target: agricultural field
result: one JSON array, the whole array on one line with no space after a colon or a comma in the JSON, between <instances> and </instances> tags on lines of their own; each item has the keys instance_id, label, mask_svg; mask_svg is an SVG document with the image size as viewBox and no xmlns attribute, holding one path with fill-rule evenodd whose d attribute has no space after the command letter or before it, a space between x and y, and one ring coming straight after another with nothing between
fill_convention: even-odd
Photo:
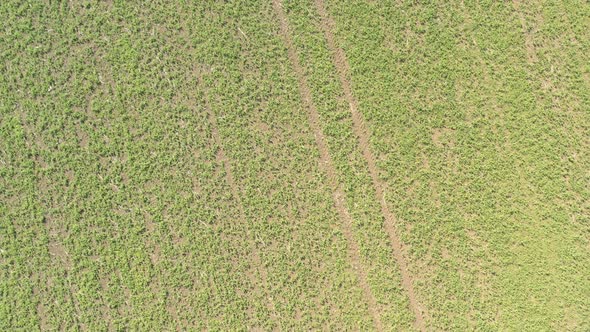
<instances>
[{"instance_id":1,"label":"agricultural field","mask_svg":"<svg viewBox=\"0 0 590 332\"><path fill-rule=\"evenodd\" d=\"M8 0L0 5L0 331L190 331L305 331L309 330L422 331L590 331L590 3L583 1L440 1L306 0L56 1Z\"/></svg>"}]
</instances>

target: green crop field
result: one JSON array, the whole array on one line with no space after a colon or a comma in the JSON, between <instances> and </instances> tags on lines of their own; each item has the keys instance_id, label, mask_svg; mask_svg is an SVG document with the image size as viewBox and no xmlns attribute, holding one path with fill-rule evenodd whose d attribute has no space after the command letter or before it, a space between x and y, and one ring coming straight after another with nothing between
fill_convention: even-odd
<instances>
[{"instance_id":1,"label":"green crop field","mask_svg":"<svg viewBox=\"0 0 590 332\"><path fill-rule=\"evenodd\" d=\"M372 330L381 331L590 331L590 4L586 1L446 1L301 0L61 1L7 0L0 3L0 331L244 331Z\"/></svg>"}]
</instances>

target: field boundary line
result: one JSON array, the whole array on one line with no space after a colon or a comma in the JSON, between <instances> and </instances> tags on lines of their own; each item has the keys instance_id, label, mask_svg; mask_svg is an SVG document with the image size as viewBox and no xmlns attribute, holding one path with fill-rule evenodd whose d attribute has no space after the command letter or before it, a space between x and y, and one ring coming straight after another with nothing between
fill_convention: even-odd
<instances>
[{"instance_id":1,"label":"field boundary line","mask_svg":"<svg viewBox=\"0 0 590 332\"><path fill-rule=\"evenodd\" d=\"M247 220L242 200L232 172L230 162L225 153L221 136L218 129L217 120L209 102L206 89L203 87L204 99L204 104L211 127L212 136L214 141L218 147L217 158L223 165L226 181L230 187L232 196L238 205L239 218L242 225L247 225ZM258 267L263 289L261 293L268 300L267 305L273 320L280 326L280 321L277 317L276 308L274 301L268 292L269 287L268 280L268 272L263 264L258 250L256 246L255 240L249 229L248 232L249 241L252 241L253 247L251 253L254 266ZM197 75L198 84L204 87L200 72ZM258 285L254 284L255 288Z\"/></svg>"},{"instance_id":2,"label":"field boundary line","mask_svg":"<svg viewBox=\"0 0 590 332\"><path fill-rule=\"evenodd\" d=\"M369 137L370 137L369 131L362 115L358 110L358 103L353 94L351 84L348 79L350 70L348 62L343 50L336 43L333 31L335 27L335 23L332 17L328 14L323 0L315 0L315 4L321 19L321 25L338 74L343 91L349 104L352 117L353 127L354 134L358 137L363 156L367 163L375 191L376 197L380 204L382 213L385 219L384 225L392 246L394 258L397 262L400 269L402 281L402 286L405 290L408 296L410 307L415 316L414 326L421 331L426 331L424 317L426 314L426 310L419 302L415 294L413 286L413 278L408 270L408 266L404 256L404 247L396 228L398 221L396 217L389 209L385 200L384 193L384 185L380 179L374 156L370 149Z\"/></svg>"},{"instance_id":3,"label":"field boundary line","mask_svg":"<svg viewBox=\"0 0 590 332\"><path fill-rule=\"evenodd\" d=\"M361 262L359 247L353 236L353 225L351 216L344 203L344 194L342 189L337 180L335 168L333 164L325 138L319 124L320 123L319 114L312 100L312 95L309 87L292 39L288 21L282 5L281 0L273 0L273 6L278 18L280 25L281 34L287 47L288 55L293 67L298 83L299 92L304 106L307 110L309 122L314 134L315 140L319 150L320 156L320 161L325 171L331 187L335 206L342 223L342 230L348 243L350 262L357 275L362 290L375 326L378 331L383 331L383 328L380 317L377 302L368 284L366 271Z\"/></svg>"}]
</instances>

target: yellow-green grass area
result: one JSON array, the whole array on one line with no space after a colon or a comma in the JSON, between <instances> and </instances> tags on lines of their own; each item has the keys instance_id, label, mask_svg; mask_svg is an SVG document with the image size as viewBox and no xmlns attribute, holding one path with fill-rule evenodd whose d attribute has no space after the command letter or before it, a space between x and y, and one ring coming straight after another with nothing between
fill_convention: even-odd
<instances>
[{"instance_id":1,"label":"yellow-green grass area","mask_svg":"<svg viewBox=\"0 0 590 332\"><path fill-rule=\"evenodd\" d=\"M115 3L111 4L3 4L3 15L7 26L3 41L2 170L2 329L139 329L143 330L190 329L311 329L326 326L336 329L370 328L371 321L349 262L346 247L324 174L320 170L318 154L286 55L271 5L261 2L229 4L189 2L176 5Z\"/></svg>"},{"instance_id":2,"label":"yellow-green grass area","mask_svg":"<svg viewBox=\"0 0 590 332\"><path fill-rule=\"evenodd\" d=\"M371 132L371 147L379 160L380 173L387 185L387 202L397 215L402 239L410 248L408 258L418 295L428 310L428 326L434 330L587 330L590 326L590 261L589 248L590 196L590 94L589 67L590 8L587 3L575 2L552 3L548 2L439 2L427 4L369 1L329 1L328 8L338 24L336 34L350 62L353 88Z\"/></svg>"},{"instance_id":3,"label":"yellow-green grass area","mask_svg":"<svg viewBox=\"0 0 590 332\"><path fill-rule=\"evenodd\" d=\"M0 331L215 330L448 330L587 331L590 327L590 6L585 2L433 2L313 0L243 1L4 1L0 6Z\"/></svg>"}]
</instances>

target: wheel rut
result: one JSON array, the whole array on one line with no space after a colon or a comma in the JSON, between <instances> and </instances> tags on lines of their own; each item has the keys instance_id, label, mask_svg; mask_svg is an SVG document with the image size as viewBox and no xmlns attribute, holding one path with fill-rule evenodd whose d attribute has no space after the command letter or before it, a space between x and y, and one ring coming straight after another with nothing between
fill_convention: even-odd
<instances>
[{"instance_id":1,"label":"wheel rut","mask_svg":"<svg viewBox=\"0 0 590 332\"><path fill-rule=\"evenodd\" d=\"M295 72L298 83L299 92L305 108L307 109L310 126L314 133L316 143L319 149L321 166L324 170L327 176L332 192L333 198L337 212L342 223L342 230L347 241L350 260L350 262L357 275L364 296L368 306L368 310L372 317L375 327L379 332L384 330L382 325L377 302L368 284L368 278L360 258L360 248L354 238L352 218L344 202L344 193L337 179L335 168L329 152L326 139L319 125L320 121L319 114L313 101L311 92L292 39L289 24L284 9L280 0L273 0L273 6L279 21L281 34L288 51L288 56Z\"/></svg>"},{"instance_id":2,"label":"wheel rut","mask_svg":"<svg viewBox=\"0 0 590 332\"><path fill-rule=\"evenodd\" d=\"M370 135L364 119L362 115L358 110L358 103L353 94L352 90L352 86L348 78L350 71L349 65L343 50L336 43L333 31L335 27L335 22L328 13L323 0L315 0L316 7L321 19L321 27L323 31L336 68L345 97L349 104L352 117L353 127L354 134L358 137L363 156L367 163L375 191L376 197L380 204L382 213L385 219L384 226L391 243L394 257L400 269L402 285L408 296L410 307L415 316L414 327L421 331L426 330L424 317L427 315L426 308L421 305L416 296L413 286L413 279L408 269L408 265L404 256L405 249L397 231L396 226L398 223L396 216L390 211L385 199L384 192L384 184L379 177L378 169L373 154L370 149L369 139Z\"/></svg>"}]
</instances>

